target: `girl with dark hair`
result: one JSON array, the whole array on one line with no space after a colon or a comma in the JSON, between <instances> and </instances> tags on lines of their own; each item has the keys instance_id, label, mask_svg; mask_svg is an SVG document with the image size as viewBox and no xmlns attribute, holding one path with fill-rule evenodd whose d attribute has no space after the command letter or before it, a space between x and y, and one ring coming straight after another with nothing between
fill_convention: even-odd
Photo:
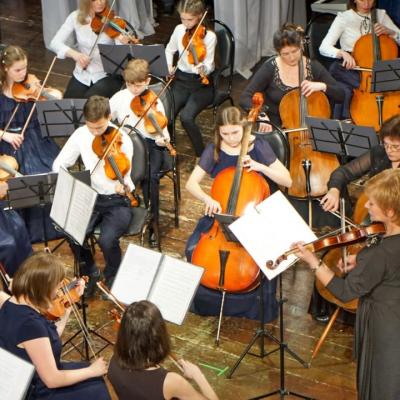
<instances>
[{"instance_id":1,"label":"girl with dark hair","mask_svg":"<svg viewBox=\"0 0 400 400\"><path fill-rule=\"evenodd\" d=\"M240 104L246 111L250 109L252 104L252 97L255 92L263 92L265 99L265 103L268 107L268 112L260 117L262 119L271 120L274 124L281 125L281 121L279 113L279 105L284 95L300 85L298 65L303 48L303 32L302 28L291 24L286 24L274 34L273 42L277 55L270 58L258 69L241 95L240 100ZM308 59L303 56L304 72L305 79L301 84L303 94L307 96L317 91L322 91L326 93L329 99L340 103L344 98L344 92L328 72L318 61ZM259 132L267 132L272 130L271 125L266 124L260 124Z\"/></svg>"},{"instance_id":2,"label":"girl with dark hair","mask_svg":"<svg viewBox=\"0 0 400 400\"><path fill-rule=\"evenodd\" d=\"M166 325L158 308L148 300L133 303L127 307L122 319L113 356L110 362L108 376L120 400L129 400L133 399L142 400L184 399L191 400L218 400L217 396L200 370L196 365L184 360L178 361L182 368L186 377L195 381L201 392L200 394L187 380L177 373L169 372L163 368L159 364L163 362L170 353L170 340Z\"/></svg>"},{"instance_id":3,"label":"girl with dark hair","mask_svg":"<svg viewBox=\"0 0 400 400\"><path fill-rule=\"evenodd\" d=\"M350 104L354 88L358 88L360 83L360 72L353 70L356 63L351 53L357 40L363 35L371 33L371 12L375 5L375 0L348 0L348 10L337 15L319 48L321 54L337 60L330 66L330 71L333 77L338 81L345 91L345 101L341 104L335 104L334 117L338 119L346 119L350 118ZM390 36L400 45L400 29L396 26L388 15L385 10L377 9L377 22L373 28L378 36L385 34ZM340 48L335 47L338 41L340 41Z\"/></svg>"}]
</instances>

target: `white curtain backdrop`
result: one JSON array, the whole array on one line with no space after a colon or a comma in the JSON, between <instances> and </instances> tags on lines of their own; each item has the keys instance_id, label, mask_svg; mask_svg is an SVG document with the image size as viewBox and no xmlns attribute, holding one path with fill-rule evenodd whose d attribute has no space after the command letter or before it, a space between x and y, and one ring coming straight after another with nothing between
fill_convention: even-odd
<instances>
[{"instance_id":1,"label":"white curtain backdrop","mask_svg":"<svg viewBox=\"0 0 400 400\"><path fill-rule=\"evenodd\" d=\"M263 57L273 54L272 37L275 31L286 21L291 21L305 26L306 20L306 11L305 0L214 0L215 18L227 24L232 31L234 35L236 43L235 64L235 70L246 78L250 78L251 74L250 69Z\"/></svg>"}]
</instances>

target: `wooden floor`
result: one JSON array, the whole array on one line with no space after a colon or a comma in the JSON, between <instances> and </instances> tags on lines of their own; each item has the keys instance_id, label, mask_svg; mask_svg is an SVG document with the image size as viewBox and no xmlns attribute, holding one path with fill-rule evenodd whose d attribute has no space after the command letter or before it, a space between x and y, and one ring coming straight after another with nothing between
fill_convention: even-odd
<instances>
[{"instance_id":1,"label":"wooden floor","mask_svg":"<svg viewBox=\"0 0 400 400\"><path fill-rule=\"evenodd\" d=\"M262 359L249 355L245 357L231 380L225 379L226 368L232 366L258 327L257 322L239 318L223 318L221 345L217 348L214 343L217 319L189 314L183 326L169 325L175 353L196 363L201 363L202 369L215 388L221 399L246 399L280 388L279 351ZM317 399L351 400L356 398L355 385L355 365L352 359L353 328L336 323L331 331L318 356L309 369L305 368L290 355L285 353L285 389ZM300 264L283 274L283 291L287 301L284 307L285 341L296 354L308 362L313 348L325 326L311 319L307 311L313 284L313 275ZM30 71L42 78L53 57L43 46L40 0L0 0L0 29L2 42L20 45L28 51L30 58ZM183 258L185 243L203 209L202 205L196 201L183 189L179 230L174 227L172 209L172 185L168 179L163 179L161 186L161 217L162 251L173 256ZM88 316L89 326L111 340L116 338L108 314L111 304L97 298L88 304ZM178 123L178 151L180 159L181 183L182 189L195 163L194 154ZM156 34L145 39L145 43L165 43L177 22L176 16L168 17L160 16ZM48 83L61 89L65 88L74 65L68 61L58 61ZM212 114L206 111L198 117L206 140L212 140ZM56 253L70 269L72 260L68 246L64 245ZM236 101L245 83L244 78L235 77L234 96ZM265 326L272 335L279 336L279 327L277 321ZM74 349L63 354L65 359L76 359L80 356ZM276 349L276 344L267 339L265 343L267 351ZM110 358L113 349L109 346L101 353L106 359ZM131 241L137 243L137 239L123 238L122 245L124 250ZM70 322L66 337L76 329L75 321ZM104 265L101 253L97 252L97 261L100 266ZM95 339L96 344L102 344L101 339ZM256 347L252 350L256 353L260 350ZM175 368L167 363L167 367Z\"/></svg>"}]
</instances>

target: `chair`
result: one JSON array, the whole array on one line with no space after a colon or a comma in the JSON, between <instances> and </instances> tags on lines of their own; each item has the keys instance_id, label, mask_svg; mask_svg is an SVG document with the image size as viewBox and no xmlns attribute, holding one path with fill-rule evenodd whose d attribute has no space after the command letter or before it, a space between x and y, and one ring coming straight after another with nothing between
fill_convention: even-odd
<instances>
[{"instance_id":1,"label":"chair","mask_svg":"<svg viewBox=\"0 0 400 400\"><path fill-rule=\"evenodd\" d=\"M235 50L235 40L232 32L229 27L219 20L214 19L214 20L209 21L214 24L217 40L217 44L215 56L216 68L213 74L214 98L212 103L206 108L213 109L213 115L215 120L218 107L225 102L229 100L233 107L234 103L231 94L232 89L234 68ZM226 79L222 78L226 75Z\"/></svg>"},{"instance_id":2,"label":"chair","mask_svg":"<svg viewBox=\"0 0 400 400\"><path fill-rule=\"evenodd\" d=\"M319 47L327 33L332 23L336 16L334 14L326 13L319 13L312 18L307 25L306 30L306 34L309 38L308 50L308 54L311 59L315 59L319 61L327 70L330 66L335 59L321 55L319 51Z\"/></svg>"},{"instance_id":3,"label":"chair","mask_svg":"<svg viewBox=\"0 0 400 400\"><path fill-rule=\"evenodd\" d=\"M165 158L160 175L161 178L165 176L172 180L173 184L174 200L174 219L175 227L179 228L179 208L181 196L180 183L180 173L178 165L178 155L174 157L168 154ZM168 86L167 88L162 94L160 98L165 110L166 116L170 122L169 125L169 130L171 143L175 148L176 144L174 111L174 104L172 92ZM158 77L151 75L152 83L149 88L157 94L161 93L166 84L165 81Z\"/></svg>"},{"instance_id":4,"label":"chair","mask_svg":"<svg viewBox=\"0 0 400 400\"><path fill-rule=\"evenodd\" d=\"M286 136L282 132L277 130L274 130L271 132L261 134L256 132L255 131L256 135L267 141L271 147L277 157L282 163L286 167L288 166L289 158L289 147L288 142Z\"/></svg>"}]
</instances>

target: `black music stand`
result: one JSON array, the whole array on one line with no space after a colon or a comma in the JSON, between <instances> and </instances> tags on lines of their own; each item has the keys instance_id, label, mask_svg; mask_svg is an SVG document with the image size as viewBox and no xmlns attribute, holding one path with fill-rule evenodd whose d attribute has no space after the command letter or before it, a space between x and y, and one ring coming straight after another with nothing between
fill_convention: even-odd
<instances>
[{"instance_id":1,"label":"black music stand","mask_svg":"<svg viewBox=\"0 0 400 400\"><path fill-rule=\"evenodd\" d=\"M164 46L159 44L151 45L118 45L120 46L100 44L98 45L104 70L111 75L121 75L128 61L132 59L144 59L148 61L150 68L150 74L161 77L165 77L169 75L168 67L166 59Z\"/></svg>"},{"instance_id":2,"label":"black music stand","mask_svg":"<svg viewBox=\"0 0 400 400\"><path fill-rule=\"evenodd\" d=\"M314 150L338 155L341 159L342 163L347 161L348 157L357 157L363 154L372 147L379 144L379 139L373 127L369 127L359 126L335 120L306 117L306 123L311 134L312 145Z\"/></svg>"},{"instance_id":3,"label":"black music stand","mask_svg":"<svg viewBox=\"0 0 400 400\"><path fill-rule=\"evenodd\" d=\"M41 130L42 137L70 137L74 131L81 126L84 125L83 108L87 100L85 99L64 99L60 100L52 100L37 102L38 118Z\"/></svg>"},{"instance_id":4,"label":"black music stand","mask_svg":"<svg viewBox=\"0 0 400 400\"><path fill-rule=\"evenodd\" d=\"M400 59L399 58L392 60L378 61L373 65L371 87L371 93L379 93L391 91L400 91Z\"/></svg>"}]
</instances>

